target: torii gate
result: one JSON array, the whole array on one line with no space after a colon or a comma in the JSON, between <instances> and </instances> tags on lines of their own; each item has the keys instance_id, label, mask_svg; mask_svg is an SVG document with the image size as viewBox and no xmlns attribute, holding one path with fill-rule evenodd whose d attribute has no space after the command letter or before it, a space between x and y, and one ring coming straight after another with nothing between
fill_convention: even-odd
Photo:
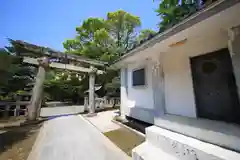
<instances>
[{"instance_id":1,"label":"torii gate","mask_svg":"<svg viewBox=\"0 0 240 160\"><path fill-rule=\"evenodd\" d=\"M15 47L19 47L18 49L22 52L17 54L23 58L23 63L26 63L38 66L38 72L36 76L36 81L33 89L31 101L28 107L28 120L34 120L38 117L38 113L40 109L41 105L44 83L46 72L48 68L66 69L67 70L80 72L84 72L89 74L89 115L95 115L95 99L94 94L95 78L96 74L103 74L105 71L99 70L94 66L102 67L106 67L107 63L90 59L83 57L79 56L55 51L49 48L39 46L28 43L18 40L11 40ZM90 67L82 67L87 65Z\"/></svg>"}]
</instances>

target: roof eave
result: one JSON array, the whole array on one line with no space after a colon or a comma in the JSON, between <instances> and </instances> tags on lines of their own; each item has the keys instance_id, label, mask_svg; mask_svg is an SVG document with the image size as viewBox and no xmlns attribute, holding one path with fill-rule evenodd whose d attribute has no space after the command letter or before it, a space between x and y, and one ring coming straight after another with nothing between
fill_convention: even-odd
<instances>
[{"instance_id":1,"label":"roof eave","mask_svg":"<svg viewBox=\"0 0 240 160\"><path fill-rule=\"evenodd\" d=\"M156 44L186 29L191 27L199 22L204 20L222 11L235 5L240 2L240 0L219 0L206 7L187 18L181 22L163 32L158 34L151 39L146 41L135 48L131 50L127 53L115 61L111 64L112 66L119 67L122 61L135 54L147 48L151 47Z\"/></svg>"}]
</instances>

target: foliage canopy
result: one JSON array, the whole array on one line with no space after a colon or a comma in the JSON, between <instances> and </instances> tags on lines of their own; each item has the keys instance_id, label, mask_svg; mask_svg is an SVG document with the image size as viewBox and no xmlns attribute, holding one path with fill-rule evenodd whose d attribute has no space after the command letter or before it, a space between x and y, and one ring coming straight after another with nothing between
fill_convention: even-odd
<instances>
[{"instance_id":1,"label":"foliage canopy","mask_svg":"<svg viewBox=\"0 0 240 160\"><path fill-rule=\"evenodd\" d=\"M205 5L208 3L212 3L210 2L215 1L217 0L161 0L159 4L158 10L157 8L156 11L158 15L161 19L159 26L160 31L163 31L175 25L181 21L185 19L200 9Z\"/></svg>"}]
</instances>

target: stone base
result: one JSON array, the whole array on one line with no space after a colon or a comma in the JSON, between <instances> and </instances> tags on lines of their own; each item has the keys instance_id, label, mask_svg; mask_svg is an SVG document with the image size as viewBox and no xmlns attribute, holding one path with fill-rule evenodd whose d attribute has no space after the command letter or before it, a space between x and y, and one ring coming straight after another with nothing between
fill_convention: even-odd
<instances>
[{"instance_id":1,"label":"stone base","mask_svg":"<svg viewBox=\"0 0 240 160\"><path fill-rule=\"evenodd\" d=\"M240 154L236 152L214 145L200 141L196 139L185 136L156 126L151 126L146 129L146 142L135 148L132 150L134 160L191 160L240 160Z\"/></svg>"},{"instance_id":2,"label":"stone base","mask_svg":"<svg viewBox=\"0 0 240 160\"><path fill-rule=\"evenodd\" d=\"M139 106L135 107L132 108L130 107L125 107L123 113L124 111L124 115L130 117L140 120L147 123L153 124L154 122L154 115L155 111L152 109L142 108Z\"/></svg>"},{"instance_id":3,"label":"stone base","mask_svg":"<svg viewBox=\"0 0 240 160\"><path fill-rule=\"evenodd\" d=\"M128 121L126 117L127 116L122 115L120 116L115 116L116 120L124 123L127 123Z\"/></svg>"}]
</instances>

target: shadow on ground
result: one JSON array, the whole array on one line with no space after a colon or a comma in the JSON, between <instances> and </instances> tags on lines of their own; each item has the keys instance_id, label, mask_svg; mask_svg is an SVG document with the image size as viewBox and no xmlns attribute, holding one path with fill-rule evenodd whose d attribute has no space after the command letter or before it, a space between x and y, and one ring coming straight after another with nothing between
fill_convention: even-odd
<instances>
[{"instance_id":1,"label":"shadow on ground","mask_svg":"<svg viewBox=\"0 0 240 160\"><path fill-rule=\"evenodd\" d=\"M144 134L145 134L145 132L146 128L152 126L152 124L141 121L130 117L126 117L127 120L125 121L124 119L124 122L120 116L115 116L114 119L115 120L127 126L140 132Z\"/></svg>"},{"instance_id":2,"label":"shadow on ground","mask_svg":"<svg viewBox=\"0 0 240 160\"><path fill-rule=\"evenodd\" d=\"M4 152L13 146L14 144L24 140L32 136L41 126L41 124L33 124L31 125L26 126L13 127L6 129L0 130L0 154Z\"/></svg>"},{"instance_id":3,"label":"shadow on ground","mask_svg":"<svg viewBox=\"0 0 240 160\"><path fill-rule=\"evenodd\" d=\"M80 113L75 113L73 114L63 114L55 115L44 117L46 121L47 120L51 120L56 118L69 116L80 115Z\"/></svg>"}]
</instances>

